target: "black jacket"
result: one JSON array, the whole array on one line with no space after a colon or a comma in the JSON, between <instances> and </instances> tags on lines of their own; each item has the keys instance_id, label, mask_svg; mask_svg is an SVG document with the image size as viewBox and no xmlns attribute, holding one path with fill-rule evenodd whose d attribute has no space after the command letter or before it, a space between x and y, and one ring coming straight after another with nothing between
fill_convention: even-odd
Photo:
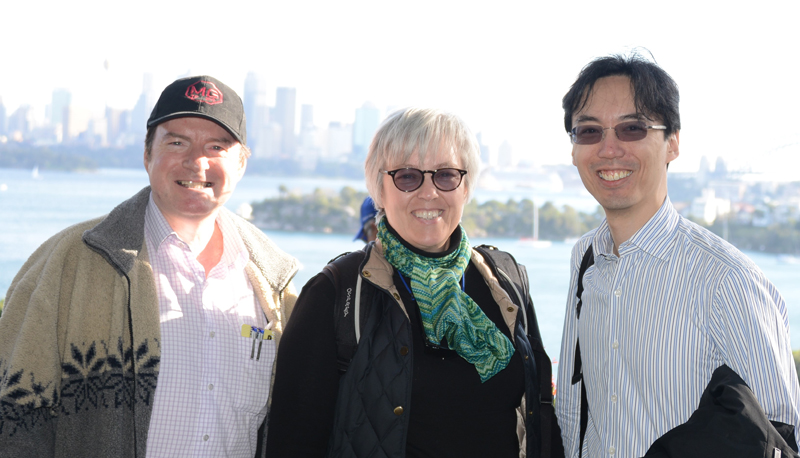
<instances>
[{"instance_id":1,"label":"black jacket","mask_svg":"<svg viewBox=\"0 0 800 458\"><path fill-rule=\"evenodd\" d=\"M381 456L402 458L406 456L406 434L408 430L408 408L411 394L412 372L411 351L412 339L409 321L398 301L399 297L392 281L392 268L379 251L370 245L356 275L363 276L363 288L371 288L370 312L366 320L358 347L340 384L329 456L346 457ZM531 303L518 310L514 331L514 348L522 357L525 376L525 404L524 426L527 458L539 457L543 433L558 439L551 447L563 456L558 425L543 428L539 410L553 406L540 406L541 391L552 389L549 385L540 387L538 370L550 370L536 366L534 348L541 349L538 326ZM500 281L495 265L487 259L492 274ZM356 252L348 256L359 256ZM504 290L513 289L508 285Z\"/></svg>"},{"instance_id":2,"label":"black jacket","mask_svg":"<svg viewBox=\"0 0 800 458\"><path fill-rule=\"evenodd\" d=\"M743 458L795 458L800 457L794 435L794 426L782 423L769 421L754 395L742 378L728 366L724 365L715 370L709 383L702 395L698 408L687 422L674 428L655 441L644 458L706 458L710 457Z\"/></svg>"}]
</instances>

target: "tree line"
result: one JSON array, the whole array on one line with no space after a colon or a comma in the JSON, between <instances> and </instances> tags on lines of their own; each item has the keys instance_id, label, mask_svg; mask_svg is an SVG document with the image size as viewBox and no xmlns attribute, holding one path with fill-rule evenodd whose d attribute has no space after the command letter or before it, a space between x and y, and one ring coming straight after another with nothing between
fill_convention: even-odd
<instances>
[{"instance_id":1,"label":"tree line","mask_svg":"<svg viewBox=\"0 0 800 458\"><path fill-rule=\"evenodd\" d=\"M264 230L299 231L318 233L356 233L360 224L360 207L368 193L344 186L339 193L327 192L319 188L306 195L291 193L281 186L278 197L266 199L253 205L253 223ZM533 202L527 198L521 201L509 200L505 203L493 200L482 203L473 200L465 206L461 223L470 237L491 237L512 238L531 237L533 229ZM603 215L601 209L591 214L580 212L566 205L561 210L548 201L539 208L539 238L545 240L562 240L579 236L596 226L602 221Z\"/></svg>"}]
</instances>

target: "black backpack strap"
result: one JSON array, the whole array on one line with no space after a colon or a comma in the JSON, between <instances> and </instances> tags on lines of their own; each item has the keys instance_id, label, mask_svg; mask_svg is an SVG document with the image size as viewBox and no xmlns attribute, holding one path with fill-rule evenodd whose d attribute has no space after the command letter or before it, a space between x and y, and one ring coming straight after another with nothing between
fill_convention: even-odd
<instances>
[{"instance_id":1,"label":"black backpack strap","mask_svg":"<svg viewBox=\"0 0 800 458\"><path fill-rule=\"evenodd\" d=\"M579 339L576 339L575 355L574 359L573 374L571 382L574 384L581 382L580 421L580 427L579 458L582 457L582 451L586 432L588 425L588 405L587 394L582 372L582 366ZM591 243L583 255L578 275L576 295L578 299L576 307L576 316L579 321L582 306L583 280L585 273L590 266L594 264L593 248Z\"/></svg>"},{"instance_id":2,"label":"black backpack strap","mask_svg":"<svg viewBox=\"0 0 800 458\"><path fill-rule=\"evenodd\" d=\"M533 303L530 296L528 277L525 266L518 264L512 255L489 245L481 245L474 248L484 257L495 273L501 285L515 304L521 307L523 316L526 321L526 332L532 348L535 365L539 380L539 419L541 443L540 456L545 457L563 457L564 455L560 432L555 415L552 391L552 363L544 348ZM518 293L522 300L522 304L517 304L519 300Z\"/></svg>"},{"instance_id":3,"label":"black backpack strap","mask_svg":"<svg viewBox=\"0 0 800 458\"><path fill-rule=\"evenodd\" d=\"M473 248L481 254L495 273L500 284L515 304L519 306L524 312L525 326L527 334L537 340L537 345L541 346L541 338L535 314L529 292L529 286L527 272L525 266L518 264L511 254L500 250L490 245L480 245Z\"/></svg>"},{"instance_id":4,"label":"black backpack strap","mask_svg":"<svg viewBox=\"0 0 800 458\"><path fill-rule=\"evenodd\" d=\"M357 342L355 328L355 312L354 307L357 281L360 275L360 267L366 256L366 252L362 250L342 254L333 259L323 268L322 272L335 286L334 322L337 350L337 365L341 375L346 372L357 348ZM364 292L362 287L362 302L364 298ZM359 321L363 327L364 319Z\"/></svg>"}]
</instances>

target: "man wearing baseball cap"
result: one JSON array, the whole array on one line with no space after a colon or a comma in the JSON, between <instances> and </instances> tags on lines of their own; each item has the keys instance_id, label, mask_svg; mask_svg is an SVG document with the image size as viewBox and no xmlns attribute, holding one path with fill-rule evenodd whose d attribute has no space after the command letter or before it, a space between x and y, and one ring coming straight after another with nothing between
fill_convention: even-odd
<instances>
[{"instance_id":1,"label":"man wearing baseball cap","mask_svg":"<svg viewBox=\"0 0 800 458\"><path fill-rule=\"evenodd\" d=\"M40 246L17 275L7 293L0 331L0 456L129 457L204 456L248 457L262 456L266 435L265 421L277 342L297 295L291 282L299 263L274 245L261 231L223 207L244 173L248 156L245 119L241 98L227 86L209 75L179 79L164 89L147 123L144 163L151 184L104 216L66 229Z\"/></svg>"}]
</instances>

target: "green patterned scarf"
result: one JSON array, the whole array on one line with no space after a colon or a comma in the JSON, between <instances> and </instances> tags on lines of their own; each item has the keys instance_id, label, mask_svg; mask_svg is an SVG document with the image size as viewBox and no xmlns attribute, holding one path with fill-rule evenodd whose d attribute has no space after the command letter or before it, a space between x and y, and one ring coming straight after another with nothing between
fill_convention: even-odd
<instances>
[{"instance_id":1,"label":"green patterned scarf","mask_svg":"<svg viewBox=\"0 0 800 458\"><path fill-rule=\"evenodd\" d=\"M402 274L411 279L411 289L419 308L425 333L429 341L438 345L445 339L450 349L475 366L483 383L506 367L515 351L512 343L484 313L481 309L460 287L459 282L470 260L471 252L469 241L462 228L459 248L444 257L432 258L414 253L401 243L387 228L386 219L382 218L378 225L378 238L382 245L386 259Z\"/></svg>"}]
</instances>

